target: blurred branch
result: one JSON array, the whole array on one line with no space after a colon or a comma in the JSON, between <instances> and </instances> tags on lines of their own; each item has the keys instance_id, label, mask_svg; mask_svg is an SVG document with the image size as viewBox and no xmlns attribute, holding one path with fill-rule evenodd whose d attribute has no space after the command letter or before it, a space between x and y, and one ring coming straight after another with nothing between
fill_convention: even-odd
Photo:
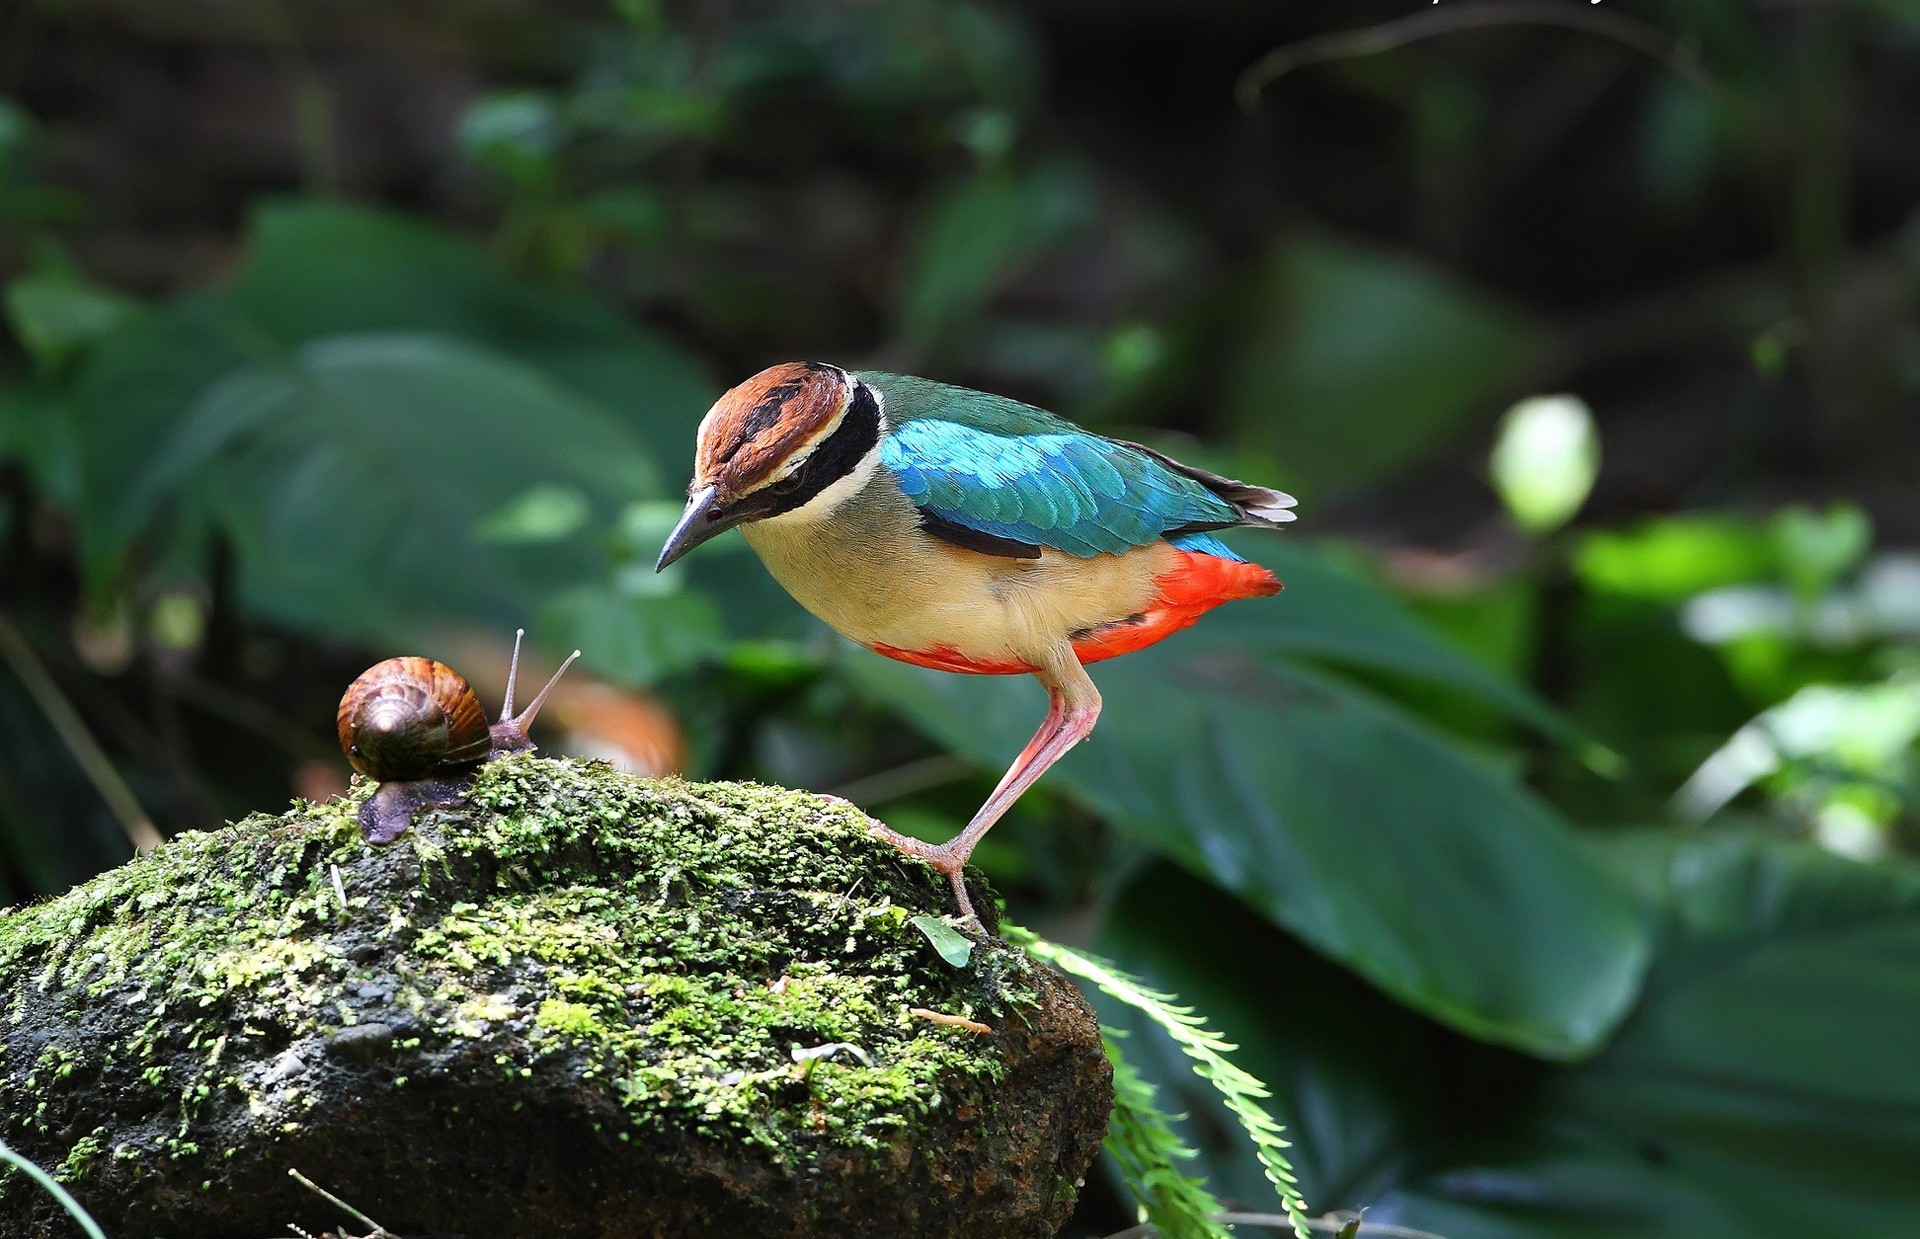
<instances>
[{"instance_id":1,"label":"blurred branch","mask_svg":"<svg viewBox=\"0 0 1920 1239\"><path fill-rule=\"evenodd\" d=\"M960 780L976 772L976 766L953 754L938 754L850 780L827 792L863 808L875 806Z\"/></svg>"},{"instance_id":2,"label":"blurred branch","mask_svg":"<svg viewBox=\"0 0 1920 1239\"><path fill-rule=\"evenodd\" d=\"M1318 1233L1341 1235L1350 1233L1357 1239L1447 1239L1431 1232L1396 1225L1365 1223L1355 1214L1330 1214L1323 1217L1306 1220L1308 1228ZM1285 1214L1265 1213L1221 1212L1214 1219L1228 1226L1242 1225L1285 1230L1292 1226ZM1105 1239L1155 1239L1162 1234L1154 1225L1144 1223L1105 1237Z\"/></svg>"},{"instance_id":3,"label":"blurred branch","mask_svg":"<svg viewBox=\"0 0 1920 1239\"><path fill-rule=\"evenodd\" d=\"M1563 381L1557 377L1582 368L1698 344L1732 343L1744 350L1754 336L1767 329L1800 328L1804 316L1797 314L1792 275L1771 261L1709 271L1693 281L1566 318L1556 327L1557 344L1543 357L1538 370L1541 382ZM1864 297L1888 279L1897 280L1902 291L1911 290L1920 277L1898 234L1870 246L1863 246L1833 265L1827 284L1831 297Z\"/></svg>"},{"instance_id":4,"label":"blurred branch","mask_svg":"<svg viewBox=\"0 0 1920 1239\"><path fill-rule=\"evenodd\" d=\"M306 55L296 23L285 4L274 0L267 3L234 3L233 11L251 24L278 62L290 95L294 141L307 191L322 197L339 197L341 186L336 144L333 105L327 86Z\"/></svg>"},{"instance_id":5,"label":"blurred branch","mask_svg":"<svg viewBox=\"0 0 1920 1239\"><path fill-rule=\"evenodd\" d=\"M175 674L165 677L161 688L170 696L255 734L296 759L329 759L338 757L338 749L273 709L244 694L235 692L201 676L189 674Z\"/></svg>"},{"instance_id":6,"label":"blurred branch","mask_svg":"<svg viewBox=\"0 0 1920 1239\"><path fill-rule=\"evenodd\" d=\"M0 615L0 658L6 662L29 693L118 822L137 852L144 855L164 840L77 711L20 632L4 615Z\"/></svg>"},{"instance_id":7,"label":"blurred branch","mask_svg":"<svg viewBox=\"0 0 1920 1239\"><path fill-rule=\"evenodd\" d=\"M1281 77L1305 67L1334 61L1375 55L1436 36L1470 30L1519 25L1562 27L1610 39L1655 59L1677 75L1712 95L1722 96L1726 92L1675 40L1650 24L1617 13L1535 0L1490 0L1486 2L1431 8L1407 17L1355 30L1339 31L1287 44L1267 53L1246 70L1236 82L1235 95L1243 111L1254 112L1263 92Z\"/></svg>"}]
</instances>

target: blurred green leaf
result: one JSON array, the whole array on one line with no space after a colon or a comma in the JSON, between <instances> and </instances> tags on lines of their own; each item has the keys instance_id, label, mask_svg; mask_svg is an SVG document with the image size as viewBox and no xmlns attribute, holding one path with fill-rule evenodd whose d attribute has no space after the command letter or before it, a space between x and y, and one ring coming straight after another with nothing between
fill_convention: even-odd
<instances>
[{"instance_id":1,"label":"blurred green leaf","mask_svg":"<svg viewBox=\"0 0 1920 1239\"><path fill-rule=\"evenodd\" d=\"M85 215L88 200L78 193L52 184L43 167L47 162L48 136L29 111L9 99L0 98L0 223L35 228L51 224L72 223Z\"/></svg>"},{"instance_id":2,"label":"blurred green leaf","mask_svg":"<svg viewBox=\"0 0 1920 1239\"><path fill-rule=\"evenodd\" d=\"M1911 863L1866 865L1829 856L1811 846L1737 836L1694 837L1646 834L1609 839L1596 850L1635 884L1663 924L1657 958L1638 1009L1602 1055L1549 1077L1514 1125L1429 1164L1412 1187L1376 1203L1371 1219L1490 1239L1751 1239L1755 1236L1855 1237L1920 1234L1920 1202L1912 1172L1920 1162L1920 1082L1907 1032L1920 1024L1920 877Z\"/></svg>"},{"instance_id":3,"label":"blurred green leaf","mask_svg":"<svg viewBox=\"0 0 1920 1239\"><path fill-rule=\"evenodd\" d=\"M596 232L606 237L644 248L665 246L673 239L673 216L666 198L660 192L639 186L620 186L583 196L574 208L580 218Z\"/></svg>"},{"instance_id":4,"label":"blurred green leaf","mask_svg":"<svg viewBox=\"0 0 1920 1239\"><path fill-rule=\"evenodd\" d=\"M1471 1034L1556 1058L1591 1052L1622 1016L1637 989L1646 943L1625 901L1576 849L1572 835L1548 808L1416 721L1362 691L1278 656L1178 641L1105 664L1096 671L1107 702L1099 727L1050 777L1124 829L1215 881L1407 1003ZM897 709L947 746L993 769L1010 760L1043 710L1038 689L1020 680L940 674L861 654L848 660L847 673L870 698Z\"/></svg>"},{"instance_id":5,"label":"blurred green leaf","mask_svg":"<svg viewBox=\"0 0 1920 1239\"><path fill-rule=\"evenodd\" d=\"M1582 540L1573 557L1574 569L1590 590L1662 603L1680 603L1711 588L1768 579L1774 570L1774 551L1764 528L1754 520L1713 514L1691 514L1650 520L1628 531L1591 533Z\"/></svg>"},{"instance_id":6,"label":"blurred green leaf","mask_svg":"<svg viewBox=\"0 0 1920 1239\"><path fill-rule=\"evenodd\" d=\"M1048 168L1032 172L986 171L952 189L932 205L910 244L898 330L903 341L917 356L932 353L979 317L1004 283L1096 219L1095 188L1086 175L1066 168Z\"/></svg>"},{"instance_id":7,"label":"blurred green leaf","mask_svg":"<svg viewBox=\"0 0 1920 1239\"><path fill-rule=\"evenodd\" d=\"M67 363L82 349L139 310L138 303L120 294L64 275L23 276L7 285L5 299L9 323L24 348L44 367L52 370Z\"/></svg>"},{"instance_id":8,"label":"blurred green leaf","mask_svg":"<svg viewBox=\"0 0 1920 1239\"><path fill-rule=\"evenodd\" d=\"M434 336L387 334L322 339L309 343L278 364L240 368L210 386L186 409L146 467L123 481L108 520L116 528L137 529L166 501L214 517L241 553L243 592L259 613L310 629L389 635L415 631L431 621L464 618L510 619L556 583L592 570L595 560L579 551L567 557L544 543L538 552L515 556L509 546L482 546L473 533L526 483L580 487L598 496L608 519L618 498L658 487L651 464L616 419L543 376L476 346Z\"/></svg>"},{"instance_id":9,"label":"blurred green leaf","mask_svg":"<svg viewBox=\"0 0 1920 1239\"><path fill-rule=\"evenodd\" d=\"M1674 208L1690 204L1705 190L1723 165L1719 113L1720 101L1693 81L1676 74L1662 74L1651 84L1641 125L1640 153L1642 173L1650 196L1663 207Z\"/></svg>"},{"instance_id":10,"label":"blurred green leaf","mask_svg":"<svg viewBox=\"0 0 1920 1239\"><path fill-rule=\"evenodd\" d=\"M1872 545L1872 525L1865 512L1853 504L1835 504L1823 513L1799 506L1787 508L1774 518L1772 528L1782 573L1787 583L1801 599L1814 599L1860 563Z\"/></svg>"},{"instance_id":11,"label":"blurred green leaf","mask_svg":"<svg viewBox=\"0 0 1920 1239\"><path fill-rule=\"evenodd\" d=\"M328 335L394 331L439 333L488 346L589 397L631 428L676 491L690 472L695 428L720 390L690 357L671 343L592 302L517 279L490 263L480 251L454 236L401 216L323 204L287 204L258 210L250 234L250 258L228 291L227 300L239 318L278 342L291 343Z\"/></svg>"},{"instance_id":12,"label":"blurred green leaf","mask_svg":"<svg viewBox=\"0 0 1920 1239\"><path fill-rule=\"evenodd\" d=\"M596 674L633 686L650 684L719 655L724 648L719 619L712 601L696 593L638 596L617 593L595 584L555 595L543 607L540 620L543 642L554 647L572 646L584 650L584 661Z\"/></svg>"},{"instance_id":13,"label":"blurred green leaf","mask_svg":"<svg viewBox=\"0 0 1920 1239\"><path fill-rule=\"evenodd\" d=\"M59 504L72 505L79 486L79 449L66 408L41 385L12 387L0 386L0 463L15 461L22 463L42 494Z\"/></svg>"},{"instance_id":14,"label":"blurred green leaf","mask_svg":"<svg viewBox=\"0 0 1920 1239\"><path fill-rule=\"evenodd\" d=\"M19 157L19 153L37 134L38 126L30 114L23 108L10 99L0 98L0 170L8 169L13 161Z\"/></svg>"},{"instance_id":15,"label":"blurred green leaf","mask_svg":"<svg viewBox=\"0 0 1920 1239\"><path fill-rule=\"evenodd\" d=\"M714 393L686 358L596 307L512 280L463 243L407 220L330 206L270 208L257 218L250 258L229 287L130 318L98 339L60 402L81 444L78 519L93 581L109 580L136 541L188 547L210 521L239 551L242 594L261 614L311 630L391 638L448 619L519 624L553 594L606 577L606 551L586 535L612 526L623 507L677 491L697 420ZM664 660L635 654L651 637L627 639L621 664L631 679Z\"/></svg>"},{"instance_id":16,"label":"blurred green leaf","mask_svg":"<svg viewBox=\"0 0 1920 1239\"><path fill-rule=\"evenodd\" d=\"M1261 539L1256 557L1274 570L1286 586L1279 602L1270 606L1222 607L1180 640L1188 648L1240 649L1323 660L1331 664L1409 676L1481 702L1569 744L1586 744L1578 728L1515 681L1444 638L1403 604L1366 579L1335 566L1332 558L1289 539ZM1245 553L1256 553L1253 536L1235 538Z\"/></svg>"},{"instance_id":17,"label":"blurred green leaf","mask_svg":"<svg viewBox=\"0 0 1920 1239\"><path fill-rule=\"evenodd\" d=\"M1515 405L1504 418L1490 461L1491 479L1507 508L1523 529L1537 537L1552 533L1573 517L1584 504L1599 474L1600 446L1591 411L1578 397L1562 395L1530 398Z\"/></svg>"},{"instance_id":18,"label":"blurred green leaf","mask_svg":"<svg viewBox=\"0 0 1920 1239\"><path fill-rule=\"evenodd\" d=\"M1920 769L1913 750L1920 739L1920 675L1898 674L1877 685L1809 685L1739 729L1701 765L1675 795L1674 806L1683 817L1699 820L1711 817L1747 788L1763 780L1814 823L1816 837L1831 849L1860 858L1884 856L1891 844L1886 827L1900 812L1904 800L1920 811Z\"/></svg>"},{"instance_id":19,"label":"blurred green leaf","mask_svg":"<svg viewBox=\"0 0 1920 1239\"><path fill-rule=\"evenodd\" d=\"M553 175L551 161L562 137L558 105L551 96L543 92L522 90L497 93L479 99L460 120L455 137L467 157L515 180L526 181Z\"/></svg>"},{"instance_id":20,"label":"blurred green leaf","mask_svg":"<svg viewBox=\"0 0 1920 1239\"><path fill-rule=\"evenodd\" d=\"M1503 683L1516 690L1520 678L1531 674L1538 661L1541 632L1541 601L1536 584L1522 575L1475 579L1457 586L1409 588L1404 600L1406 607L1434 632L1497 673ZM1465 735L1495 740L1510 734L1511 711L1496 710L1482 701L1434 691L1430 686L1396 686L1396 698L1412 704L1423 715ZM1587 737L1575 735L1571 721L1560 729L1546 728L1548 734L1575 740L1589 754L1595 747Z\"/></svg>"},{"instance_id":21,"label":"blurred green leaf","mask_svg":"<svg viewBox=\"0 0 1920 1239\"><path fill-rule=\"evenodd\" d=\"M966 100L1017 112L1037 90L1041 55L1013 10L956 0L891 0L885 5L772 7L763 19L739 22L737 37L725 47L719 74L743 103L782 84L816 79L838 95L857 117L875 130L890 126L884 141L897 144L902 119L916 119L913 110L923 108L943 113Z\"/></svg>"},{"instance_id":22,"label":"blurred green leaf","mask_svg":"<svg viewBox=\"0 0 1920 1239\"><path fill-rule=\"evenodd\" d=\"M1515 385L1540 343L1540 334L1528 321L1415 261L1323 237L1308 237L1284 244L1270 258L1251 330L1230 373L1228 411L1241 436L1268 450L1284 469L1283 481L1317 494L1387 477L1426 453L1473 419L1483 416Z\"/></svg>"},{"instance_id":23,"label":"blurred green leaf","mask_svg":"<svg viewBox=\"0 0 1920 1239\"><path fill-rule=\"evenodd\" d=\"M503 544L552 542L566 538L586 525L591 516L591 506L586 496L574 486L541 482L482 519L474 533L480 541Z\"/></svg>"}]
</instances>

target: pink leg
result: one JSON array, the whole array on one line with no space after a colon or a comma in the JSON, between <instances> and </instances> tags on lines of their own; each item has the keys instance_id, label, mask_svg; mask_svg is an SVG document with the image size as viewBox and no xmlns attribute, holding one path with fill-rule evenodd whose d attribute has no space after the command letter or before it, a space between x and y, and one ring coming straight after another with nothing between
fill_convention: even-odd
<instances>
[{"instance_id":1,"label":"pink leg","mask_svg":"<svg viewBox=\"0 0 1920 1239\"><path fill-rule=\"evenodd\" d=\"M1043 724L960 835L942 845L934 846L878 825L875 831L899 848L928 862L947 876L965 918L979 923L964 882L963 869L977 843L1039 777L1092 731L1100 712L1101 700L1090 680L1075 659L1062 685L1049 684L1050 708Z\"/></svg>"}]
</instances>

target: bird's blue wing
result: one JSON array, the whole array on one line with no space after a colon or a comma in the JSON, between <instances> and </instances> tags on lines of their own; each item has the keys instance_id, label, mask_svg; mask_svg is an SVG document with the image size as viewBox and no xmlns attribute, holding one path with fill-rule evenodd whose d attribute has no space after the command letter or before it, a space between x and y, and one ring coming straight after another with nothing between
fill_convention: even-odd
<instances>
[{"instance_id":1,"label":"bird's blue wing","mask_svg":"<svg viewBox=\"0 0 1920 1239\"><path fill-rule=\"evenodd\" d=\"M1198 481L1172 470L1145 451L1083 431L1034 407L968 390L887 375L861 376L879 387L890 426L882 444L883 460L911 501L938 519L995 538L1087 557L1148 545L1175 530L1233 525L1241 518L1233 506Z\"/></svg>"}]
</instances>

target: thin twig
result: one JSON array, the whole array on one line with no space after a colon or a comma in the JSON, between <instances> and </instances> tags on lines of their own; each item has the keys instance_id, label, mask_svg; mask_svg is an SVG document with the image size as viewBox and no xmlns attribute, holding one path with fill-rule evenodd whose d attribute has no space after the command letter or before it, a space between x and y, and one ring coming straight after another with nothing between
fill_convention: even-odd
<instances>
[{"instance_id":1,"label":"thin twig","mask_svg":"<svg viewBox=\"0 0 1920 1239\"><path fill-rule=\"evenodd\" d=\"M0 615L0 654L29 693L117 821L138 854L146 854L164 839L77 711L20 632L4 615Z\"/></svg>"},{"instance_id":2,"label":"thin twig","mask_svg":"<svg viewBox=\"0 0 1920 1239\"><path fill-rule=\"evenodd\" d=\"M265 3L237 3L230 6L239 17L250 22L271 56L278 60L292 99L294 149L307 192L326 199L340 197L341 183L333 101L322 75L315 69L288 5L281 0Z\"/></svg>"},{"instance_id":3,"label":"thin twig","mask_svg":"<svg viewBox=\"0 0 1920 1239\"><path fill-rule=\"evenodd\" d=\"M329 742L311 734L276 711L248 697L197 675L169 674L160 681L160 688L167 695L219 717L259 736L295 758L335 758L339 751Z\"/></svg>"},{"instance_id":4,"label":"thin twig","mask_svg":"<svg viewBox=\"0 0 1920 1239\"><path fill-rule=\"evenodd\" d=\"M318 1185L295 1168L289 1168L288 1172L291 1177L347 1214L359 1223L372 1229L365 1239L399 1239L393 1233L339 1197Z\"/></svg>"},{"instance_id":5,"label":"thin twig","mask_svg":"<svg viewBox=\"0 0 1920 1239\"><path fill-rule=\"evenodd\" d=\"M1650 24L1617 13L1542 0L1488 0L1484 3L1450 4L1365 28L1334 32L1284 45L1262 56L1240 76L1234 89L1242 110L1254 112L1265 89L1285 75L1311 65L1378 54L1431 37L1468 30L1510 25L1558 26L1607 38L1646 54L1691 83L1718 97L1725 90L1668 36Z\"/></svg>"},{"instance_id":6,"label":"thin twig","mask_svg":"<svg viewBox=\"0 0 1920 1239\"><path fill-rule=\"evenodd\" d=\"M965 778L975 772L977 766L951 754L938 754L906 763L847 781L828 792L861 807L876 806Z\"/></svg>"},{"instance_id":7,"label":"thin twig","mask_svg":"<svg viewBox=\"0 0 1920 1239\"><path fill-rule=\"evenodd\" d=\"M1361 1219L1356 1234L1360 1239L1447 1239L1435 1233L1408 1227L1382 1223L1368 1223ZM1291 1225L1285 1214L1266 1213L1226 1212L1220 1215L1220 1220L1229 1225L1247 1225L1283 1229ZM1335 1234L1358 1219L1351 1213L1337 1213L1309 1220L1309 1227L1317 1231Z\"/></svg>"},{"instance_id":8,"label":"thin twig","mask_svg":"<svg viewBox=\"0 0 1920 1239\"><path fill-rule=\"evenodd\" d=\"M1381 1223L1367 1223L1362 1220L1356 1232L1357 1239L1447 1239L1434 1233L1407 1227ZM1286 1214L1235 1212L1223 1212L1213 1216L1214 1220L1226 1225L1256 1226L1284 1230L1290 1229L1291 1223ZM1356 1220L1353 1214L1335 1214L1307 1220L1308 1228L1319 1233L1336 1234ZM1143 1223L1105 1237L1105 1239L1157 1239L1161 1232L1150 1223Z\"/></svg>"}]
</instances>

